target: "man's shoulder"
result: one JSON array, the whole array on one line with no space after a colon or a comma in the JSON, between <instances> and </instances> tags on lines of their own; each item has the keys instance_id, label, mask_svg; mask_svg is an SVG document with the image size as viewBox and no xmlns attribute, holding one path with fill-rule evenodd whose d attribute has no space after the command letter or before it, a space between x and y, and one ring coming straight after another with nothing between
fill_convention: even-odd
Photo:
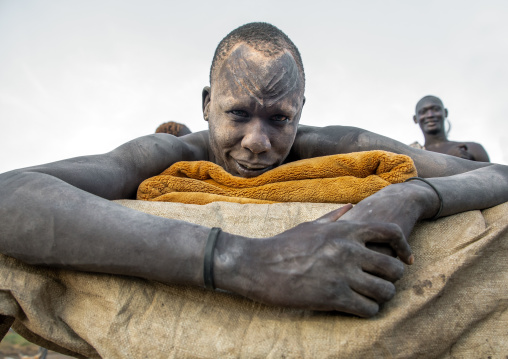
<instances>
[{"instance_id":1,"label":"man's shoulder","mask_svg":"<svg viewBox=\"0 0 508 359\"><path fill-rule=\"evenodd\" d=\"M340 136L347 135L353 133L360 133L366 131L356 127L348 126L335 125L322 127L306 125L299 125L297 131L297 136L325 136L331 134L335 136L340 135Z\"/></svg>"},{"instance_id":2,"label":"man's shoulder","mask_svg":"<svg viewBox=\"0 0 508 359\"><path fill-rule=\"evenodd\" d=\"M303 140L307 142L315 142L332 141L336 143L340 141L343 145L348 147L359 143L359 139L362 135L366 139L374 138L378 139L379 135L358 127L335 125L323 127L300 125L297 132L297 140Z\"/></svg>"},{"instance_id":3,"label":"man's shoulder","mask_svg":"<svg viewBox=\"0 0 508 359\"><path fill-rule=\"evenodd\" d=\"M209 134L208 136L209 131L207 130L203 130L205 131L194 132L184 136L178 137L178 139L179 139L190 145L196 146L203 149L208 148L209 144Z\"/></svg>"},{"instance_id":4,"label":"man's shoulder","mask_svg":"<svg viewBox=\"0 0 508 359\"><path fill-rule=\"evenodd\" d=\"M176 138L181 141L186 145L188 150L192 152L192 156L197 160L208 160L209 158L208 154L210 151L209 138L208 134L208 130L203 130L205 131L196 132L180 137Z\"/></svg>"},{"instance_id":5,"label":"man's shoulder","mask_svg":"<svg viewBox=\"0 0 508 359\"><path fill-rule=\"evenodd\" d=\"M160 156L167 156L167 153L171 153L176 160L207 160L209 148L208 141L208 131L202 131L179 137L165 133L156 133L136 138L115 149L111 154L123 157L135 156L141 151L148 154L153 157Z\"/></svg>"},{"instance_id":6,"label":"man's shoulder","mask_svg":"<svg viewBox=\"0 0 508 359\"><path fill-rule=\"evenodd\" d=\"M360 150L359 146L361 134L369 134L369 132L355 127L334 125L333 126L322 127L299 125L291 153L291 160L295 160L327 155L352 152Z\"/></svg>"},{"instance_id":7,"label":"man's shoulder","mask_svg":"<svg viewBox=\"0 0 508 359\"><path fill-rule=\"evenodd\" d=\"M474 142L465 142L463 143L467 145L466 146L474 148L479 148L484 149L484 148L480 143Z\"/></svg>"}]
</instances>

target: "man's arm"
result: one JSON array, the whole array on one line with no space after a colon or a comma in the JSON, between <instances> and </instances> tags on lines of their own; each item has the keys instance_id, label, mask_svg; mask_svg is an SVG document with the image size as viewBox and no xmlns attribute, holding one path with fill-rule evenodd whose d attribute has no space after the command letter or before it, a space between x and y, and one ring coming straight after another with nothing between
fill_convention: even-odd
<instances>
[{"instance_id":1,"label":"man's arm","mask_svg":"<svg viewBox=\"0 0 508 359\"><path fill-rule=\"evenodd\" d=\"M39 166L13 171L0 175L0 252L30 263L120 274L133 275L170 282L201 283L201 275L195 270L201 263L202 242L206 239L208 228L177 221L166 220L122 207L108 200L123 198L134 198L139 183L146 178L157 174L178 160L190 160L206 156L197 146L187 143L172 136L163 134L144 137L132 141L104 155L80 157Z\"/></svg>"},{"instance_id":2,"label":"man's arm","mask_svg":"<svg viewBox=\"0 0 508 359\"><path fill-rule=\"evenodd\" d=\"M101 155L83 156L13 171L2 175L11 177L23 174L30 175L36 173L45 174L65 182L79 189L109 200L135 198L138 186L145 179L159 174L175 162L185 160L207 160L206 141L206 132L191 134L184 139L165 134L155 134L138 138L128 142L108 153Z\"/></svg>"},{"instance_id":3,"label":"man's arm","mask_svg":"<svg viewBox=\"0 0 508 359\"><path fill-rule=\"evenodd\" d=\"M175 161L207 159L206 148L199 137L182 140L169 135L152 135L132 141L105 155L82 157L0 174L0 252L31 264L140 277L167 283L203 286L203 262L205 245L210 229L189 223L150 215L121 206L108 200L122 198L133 198L140 181L159 173ZM392 282L400 278L403 272L403 265L397 260L365 248L366 241L380 242L391 246L406 263L410 262L411 252L399 227L390 224L378 226L375 231L365 231L362 222L349 223L336 221L349 207L333 212L319 220L303 224L271 238L253 239L221 232L214 254L214 279L217 287L266 303L321 310L338 310L364 316L372 316L379 310L379 304L391 299L396 292Z\"/></svg>"},{"instance_id":4,"label":"man's arm","mask_svg":"<svg viewBox=\"0 0 508 359\"><path fill-rule=\"evenodd\" d=\"M333 126L322 128L303 126L299 131L291 156L303 158L361 151L383 150L410 156L414 162L420 177L428 178L443 196L443 207L442 216L449 215L469 210L487 208L508 201L508 167L503 165L471 161L433 152L416 149L386 137L353 127ZM415 181L389 186L361 202L344 216L343 219L390 222L399 224L407 236L410 232L417 220L433 217L439 208L439 201L434 191L427 184Z\"/></svg>"}]
</instances>

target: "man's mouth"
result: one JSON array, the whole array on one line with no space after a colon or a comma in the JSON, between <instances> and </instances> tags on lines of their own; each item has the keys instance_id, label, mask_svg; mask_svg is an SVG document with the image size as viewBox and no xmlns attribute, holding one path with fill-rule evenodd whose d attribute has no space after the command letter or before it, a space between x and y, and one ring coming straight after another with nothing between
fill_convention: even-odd
<instances>
[{"instance_id":1,"label":"man's mouth","mask_svg":"<svg viewBox=\"0 0 508 359\"><path fill-rule=\"evenodd\" d=\"M258 176L271 169L275 166L272 165L241 162L243 163L241 163L235 160L236 161L234 161L237 172L241 177L245 177L248 178Z\"/></svg>"}]
</instances>

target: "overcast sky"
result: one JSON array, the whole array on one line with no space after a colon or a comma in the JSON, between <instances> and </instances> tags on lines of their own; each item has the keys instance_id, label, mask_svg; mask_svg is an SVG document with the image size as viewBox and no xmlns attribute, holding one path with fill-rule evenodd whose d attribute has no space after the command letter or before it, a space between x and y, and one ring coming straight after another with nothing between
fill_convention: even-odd
<instances>
[{"instance_id":1,"label":"overcast sky","mask_svg":"<svg viewBox=\"0 0 508 359\"><path fill-rule=\"evenodd\" d=\"M358 126L408 143L424 140L420 130L413 122L414 106L421 97L431 94L441 97L448 109L452 128L449 136L450 140L479 142L485 147L493 162L508 164L508 89L508 1L397 1L383 0L325 1L315 0L297 1L202 1L0 0L0 172L76 156L106 152L133 138L153 132L160 123L171 120L185 123L194 131L207 129L201 111L201 89L208 84L209 68L216 45L231 30L247 22L267 21L284 30L300 49L307 76L306 103L300 123L321 126L336 124Z\"/></svg>"}]
</instances>

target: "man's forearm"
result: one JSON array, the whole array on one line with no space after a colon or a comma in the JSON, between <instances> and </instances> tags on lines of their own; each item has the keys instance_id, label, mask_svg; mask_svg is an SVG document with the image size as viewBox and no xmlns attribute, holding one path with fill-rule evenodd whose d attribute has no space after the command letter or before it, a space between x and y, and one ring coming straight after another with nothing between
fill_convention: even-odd
<instances>
[{"instance_id":1,"label":"man's forearm","mask_svg":"<svg viewBox=\"0 0 508 359\"><path fill-rule=\"evenodd\" d=\"M202 285L202 263L205 244L209 229L204 227L180 221L161 218L132 210L78 189L52 176L40 173L24 173L20 172L9 178L0 189L0 217L2 221L0 228L0 252L32 264L55 266L90 271L137 276L169 283L181 283Z\"/></svg>"},{"instance_id":2,"label":"man's forearm","mask_svg":"<svg viewBox=\"0 0 508 359\"><path fill-rule=\"evenodd\" d=\"M443 198L443 207L442 216L444 216L475 209L485 209L508 201L508 167L506 166L493 164L485 167L453 176L432 178L429 179L441 194Z\"/></svg>"},{"instance_id":3,"label":"man's forearm","mask_svg":"<svg viewBox=\"0 0 508 359\"><path fill-rule=\"evenodd\" d=\"M78 189L50 175L31 172L3 175L4 186L0 187L0 252L32 264L141 277L165 283L203 285L205 247L210 229L180 221L161 218L132 210ZM336 220L343 212L334 211L313 222L308 222L271 238L253 239L221 232L213 252L213 279L217 287L266 303L318 310L338 310L362 316L373 316L379 309L379 304L391 299L396 292L392 282L402 277L403 267L399 261L365 248L365 242L372 241L386 244L408 263L410 251L399 228L390 223L351 223ZM17 184L10 187L9 179Z\"/></svg>"},{"instance_id":4,"label":"man's forearm","mask_svg":"<svg viewBox=\"0 0 508 359\"><path fill-rule=\"evenodd\" d=\"M407 238L409 236L418 220L432 218L438 213L440 206L440 201L434 189L426 183L414 180L413 181L391 185L363 200L341 218L342 220L363 221L375 223L397 223ZM508 201L508 167L499 165L491 165L468 172L446 177L427 178L441 195L443 208L440 217L470 210L488 208Z\"/></svg>"}]
</instances>

